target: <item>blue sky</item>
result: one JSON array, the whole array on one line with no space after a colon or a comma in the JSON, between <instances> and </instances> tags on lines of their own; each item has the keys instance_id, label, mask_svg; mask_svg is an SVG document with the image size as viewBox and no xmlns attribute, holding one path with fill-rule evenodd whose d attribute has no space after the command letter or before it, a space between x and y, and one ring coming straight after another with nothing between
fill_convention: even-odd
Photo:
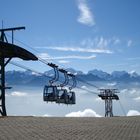
<instances>
[{"instance_id":1,"label":"blue sky","mask_svg":"<svg viewBox=\"0 0 140 140\"><path fill-rule=\"evenodd\" d=\"M57 64L62 67L67 68L69 67L86 72L92 69L100 69L107 72L111 72L115 70L137 71L140 75L140 30L140 0L0 0L0 23L3 19L5 29L7 27L25 26L27 30L21 31L16 31L15 36L15 43L25 48L46 60ZM70 107L64 107L53 104L47 104L42 101L42 86L41 89L35 90L27 91L20 88L13 88L10 94L6 94L7 102L7 110L9 115L29 115L32 111L32 115L43 115L47 113L49 115L62 115L64 116L70 112L81 110L82 112L88 108L91 108L100 115L104 116L104 103L96 96L84 93L80 90L76 91L77 101L77 105ZM139 110L140 97L139 96L139 88L131 87L128 84L128 87L123 87L120 92L120 98L126 110L126 114L130 110ZM14 59L11 61L15 61L20 64L24 65L41 72L48 70L50 68L39 62L28 62ZM114 110L115 114L123 115L117 102L114 103ZM10 64L6 68L6 70L18 69L18 68ZM7 33L9 41L11 40L10 33ZM33 95L29 93L33 91ZM18 41L24 42L22 44ZM138 83L137 87L139 87Z\"/></svg>"},{"instance_id":2,"label":"blue sky","mask_svg":"<svg viewBox=\"0 0 140 140\"><path fill-rule=\"evenodd\" d=\"M100 69L107 72L111 72L115 70L119 70L134 71L140 73L140 66L139 62L140 58L140 38L139 40L140 34L139 28L140 26L140 0L71 0L26 0L22 1L16 0L0 0L1 6L0 21L4 20L4 27L26 26L26 31L18 31L14 34L16 39L23 42L36 50L36 52L27 46L22 44L17 41L15 43L29 50L34 53L38 56L48 60L48 62L52 62L56 63L62 67L68 68L69 67L86 72L92 69ZM15 60L19 63L30 67L34 69L39 68L38 71L46 71L49 67L44 65L39 62L26 62ZM18 69L10 64L7 68L7 70L14 69Z\"/></svg>"}]
</instances>

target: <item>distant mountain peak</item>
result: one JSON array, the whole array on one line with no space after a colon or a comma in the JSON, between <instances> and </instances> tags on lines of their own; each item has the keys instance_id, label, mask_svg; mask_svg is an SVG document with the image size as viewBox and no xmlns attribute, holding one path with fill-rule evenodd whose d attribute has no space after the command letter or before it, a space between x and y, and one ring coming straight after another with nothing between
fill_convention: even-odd
<instances>
[{"instance_id":1,"label":"distant mountain peak","mask_svg":"<svg viewBox=\"0 0 140 140\"><path fill-rule=\"evenodd\" d=\"M84 73L82 71L76 70L72 68L67 68L66 70L71 73L75 74L76 75L82 75Z\"/></svg>"},{"instance_id":2,"label":"distant mountain peak","mask_svg":"<svg viewBox=\"0 0 140 140\"><path fill-rule=\"evenodd\" d=\"M93 69L95 70L91 70L87 73L90 74L100 77L98 78L106 78L110 76L111 75L106 72L104 72L101 70Z\"/></svg>"},{"instance_id":3,"label":"distant mountain peak","mask_svg":"<svg viewBox=\"0 0 140 140\"><path fill-rule=\"evenodd\" d=\"M140 82L140 75L139 75L134 71L129 72L123 71L115 71L110 74L101 70L94 69L89 71L87 74L85 74L81 71L77 71L71 68L70 68L66 70L74 74L76 74L77 80L79 76L79 78L87 81L108 81L114 83L117 81L124 82ZM44 85L47 81L51 80L49 78L44 75L47 75L52 77L54 76L54 72L52 68L51 70L46 71L43 75L40 75L40 76L36 74L31 71L6 71L6 82L10 84L21 85L21 84L28 85ZM59 78L61 78L58 80L62 80L64 79L64 75L60 72Z\"/></svg>"},{"instance_id":4,"label":"distant mountain peak","mask_svg":"<svg viewBox=\"0 0 140 140\"><path fill-rule=\"evenodd\" d=\"M136 71L132 70L134 71L130 71L129 73L131 77L138 77L138 73L137 75Z\"/></svg>"}]
</instances>

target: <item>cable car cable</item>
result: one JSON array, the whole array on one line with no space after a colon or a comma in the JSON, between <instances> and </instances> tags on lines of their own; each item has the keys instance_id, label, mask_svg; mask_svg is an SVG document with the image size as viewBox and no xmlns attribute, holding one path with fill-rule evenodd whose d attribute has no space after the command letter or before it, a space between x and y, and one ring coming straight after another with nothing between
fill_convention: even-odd
<instances>
[{"instance_id":1,"label":"cable car cable","mask_svg":"<svg viewBox=\"0 0 140 140\"><path fill-rule=\"evenodd\" d=\"M53 78L50 76L48 76L45 74L32 69L22 65L15 62L11 62L13 61L9 62L11 64L26 70L28 70L37 74L42 75L40 76L45 76L49 78Z\"/></svg>"},{"instance_id":2,"label":"cable car cable","mask_svg":"<svg viewBox=\"0 0 140 140\"><path fill-rule=\"evenodd\" d=\"M11 64L24 69L27 70L31 71L43 76L43 75L49 78L53 78L50 76L44 75L44 74L36 71L27 67L20 64L14 62L10 62L10 64ZM85 89L82 88L78 86L75 86L78 88L85 91L98 95L96 94L99 94L92 91ZM60 80L60 82L61 82L61 81Z\"/></svg>"},{"instance_id":3,"label":"cable car cable","mask_svg":"<svg viewBox=\"0 0 140 140\"><path fill-rule=\"evenodd\" d=\"M38 53L40 53L38 51L29 45L21 41L19 41L19 40L14 38L16 41L28 47L34 51ZM76 78L77 80L87 84L88 85L95 87L95 88L99 89L100 88L86 81L79 78ZM39 61L45 64L49 65L50 63L45 59L40 58L42 57L37 56ZM7 35L10 37L11 37L8 33ZM50 58L50 60L51 60L51 59Z\"/></svg>"},{"instance_id":4,"label":"cable car cable","mask_svg":"<svg viewBox=\"0 0 140 140\"><path fill-rule=\"evenodd\" d=\"M81 79L82 78L77 78L77 80L87 84L88 85L96 88L99 89L99 87L97 87L97 86L90 83L86 81Z\"/></svg>"},{"instance_id":5,"label":"cable car cable","mask_svg":"<svg viewBox=\"0 0 140 140\"><path fill-rule=\"evenodd\" d=\"M68 73L68 76L72 78L73 84L68 88L71 90L76 87L77 84L75 75L71 74L72 73ZM70 82L70 79L69 80Z\"/></svg>"},{"instance_id":6,"label":"cable car cable","mask_svg":"<svg viewBox=\"0 0 140 140\"><path fill-rule=\"evenodd\" d=\"M124 115L125 116L126 116L126 112L120 100L119 99L119 103L121 108Z\"/></svg>"},{"instance_id":7,"label":"cable car cable","mask_svg":"<svg viewBox=\"0 0 140 140\"><path fill-rule=\"evenodd\" d=\"M99 93L91 91L87 89L81 88L83 87L76 86L77 88L88 92L88 93L92 93L93 94L98 95Z\"/></svg>"}]
</instances>

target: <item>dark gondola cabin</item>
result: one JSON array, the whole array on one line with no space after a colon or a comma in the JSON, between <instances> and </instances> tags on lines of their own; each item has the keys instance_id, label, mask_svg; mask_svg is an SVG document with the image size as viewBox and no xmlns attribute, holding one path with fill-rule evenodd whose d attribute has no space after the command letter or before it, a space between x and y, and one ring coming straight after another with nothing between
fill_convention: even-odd
<instances>
[{"instance_id":1,"label":"dark gondola cabin","mask_svg":"<svg viewBox=\"0 0 140 140\"><path fill-rule=\"evenodd\" d=\"M44 101L45 101L49 102L47 101L55 102L57 99L57 92L58 94L57 86L49 85L45 85L43 95Z\"/></svg>"},{"instance_id":2,"label":"dark gondola cabin","mask_svg":"<svg viewBox=\"0 0 140 140\"><path fill-rule=\"evenodd\" d=\"M59 89L58 92L57 99L56 103L59 103L68 104L68 93L66 89Z\"/></svg>"},{"instance_id":3,"label":"dark gondola cabin","mask_svg":"<svg viewBox=\"0 0 140 140\"><path fill-rule=\"evenodd\" d=\"M70 105L75 104L76 104L76 99L75 92L71 91L69 92L68 93L68 104L72 104Z\"/></svg>"}]
</instances>

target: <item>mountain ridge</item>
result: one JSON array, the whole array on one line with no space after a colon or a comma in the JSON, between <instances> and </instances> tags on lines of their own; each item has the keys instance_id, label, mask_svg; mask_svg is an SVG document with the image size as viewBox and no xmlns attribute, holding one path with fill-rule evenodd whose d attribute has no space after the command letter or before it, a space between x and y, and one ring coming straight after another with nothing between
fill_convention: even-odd
<instances>
[{"instance_id":1,"label":"mountain ridge","mask_svg":"<svg viewBox=\"0 0 140 140\"><path fill-rule=\"evenodd\" d=\"M81 71L77 71L73 69L69 68L67 70L76 75L77 79L81 79L85 81L110 81L127 82L140 82L140 75L135 72L131 72L131 73L124 71L114 71L110 74L101 70L94 69L89 71L86 74ZM52 77L54 73L53 70L46 71L41 75L35 73L30 71L18 71L12 70L14 71L6 71L6 83L11 84L22 85L40 85L40 86L48 83L49 79L49 77ZM62 73L60 75L60 79L63 80L64 80L64 77Z\"/></svg>"}]
</instances>

